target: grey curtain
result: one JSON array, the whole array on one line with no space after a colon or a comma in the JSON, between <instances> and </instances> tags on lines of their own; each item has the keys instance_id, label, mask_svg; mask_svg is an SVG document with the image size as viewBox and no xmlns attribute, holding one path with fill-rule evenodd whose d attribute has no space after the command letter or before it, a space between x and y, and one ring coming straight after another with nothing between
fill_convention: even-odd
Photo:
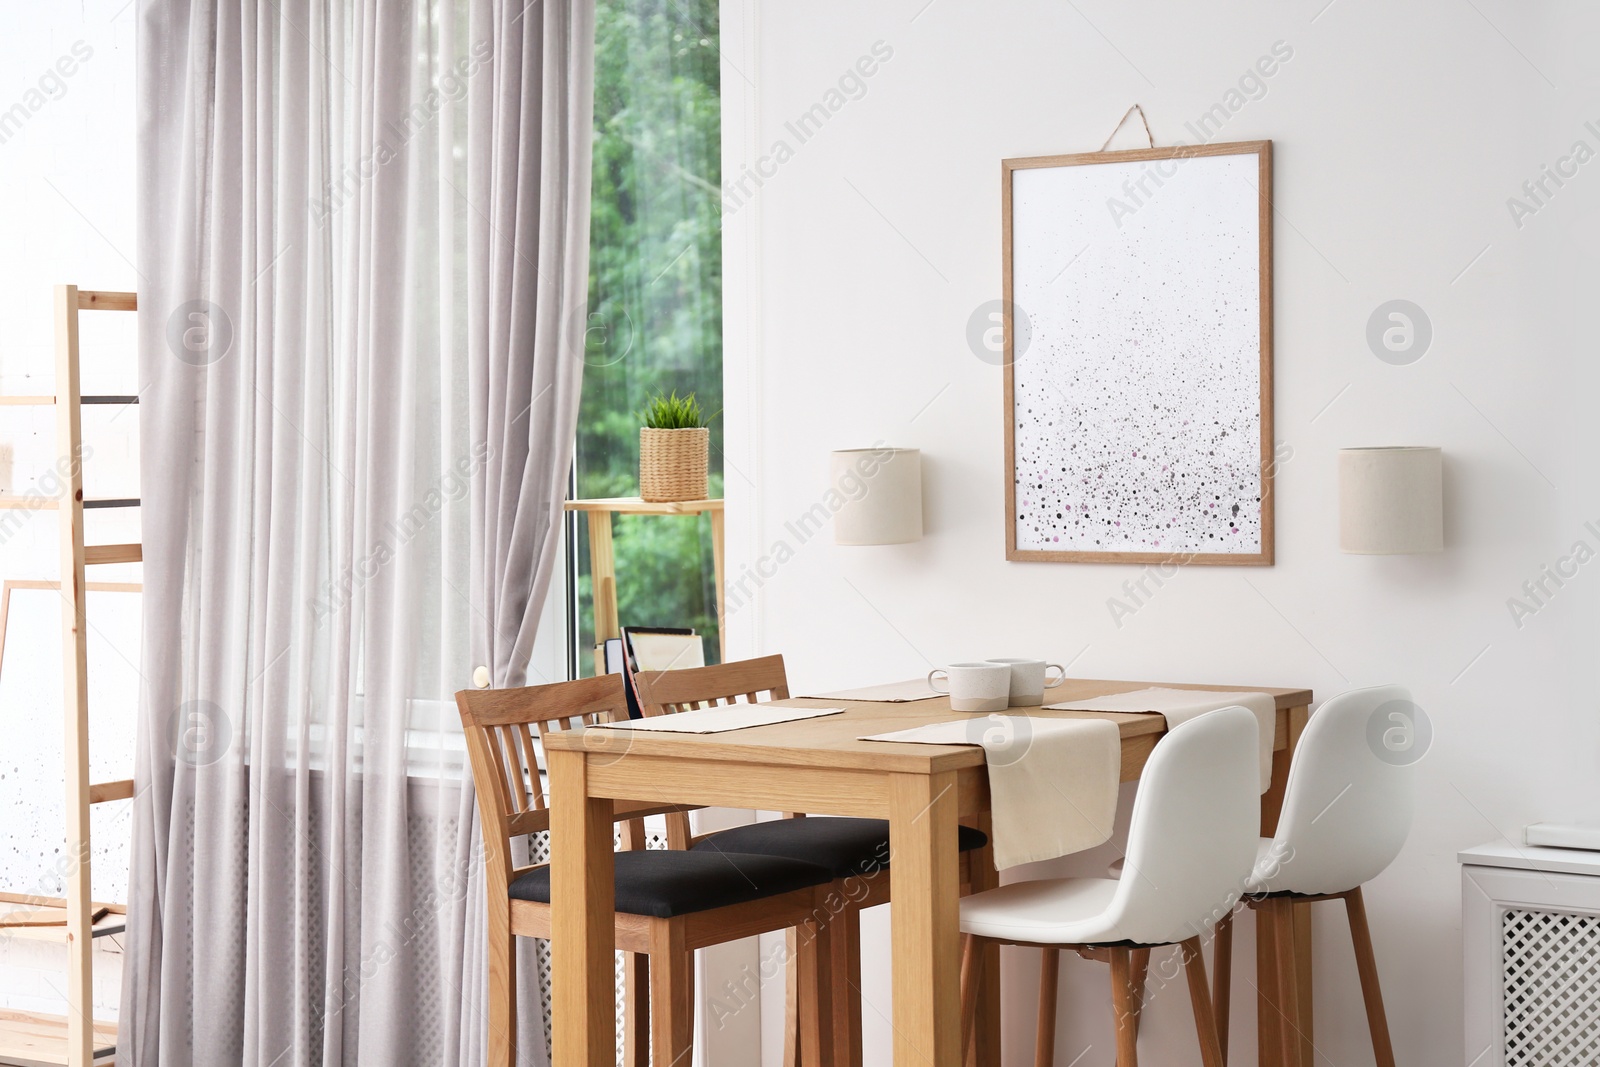
<instances>
[{"instance_id":1,"label":"grey curtain","mask_svg":"<svg viewBox=\"0 0 1600 1067\"><path fill-rule=\"evenodd\" d=\"M452 697L484 665L496 685L520 682L553 570L580 383L579 331L586 288L593 17L588 0L381 2L139 0L140 299L145 637L130 912L118 1062L133 1064L478 1063L484 1054L482 889L475 821ZM523 1041L529 1063L542 1060L542 1042Z\"/></svg>"}]
</instances>

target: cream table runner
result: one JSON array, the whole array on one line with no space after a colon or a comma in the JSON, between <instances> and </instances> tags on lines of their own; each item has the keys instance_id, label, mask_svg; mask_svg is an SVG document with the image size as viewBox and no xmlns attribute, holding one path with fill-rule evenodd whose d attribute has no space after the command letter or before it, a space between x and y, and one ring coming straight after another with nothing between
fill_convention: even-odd
<instances>
[{"instance_id":1,"label":"cream table runner","mask_svg":"<svg viewBox=\"0 0 1600 1067\"><path fill-rule=\"evenodd\" d=\"M1206 712L1237 705L1245 707L1255 715L1258 724L1260 791L1265 793L1271 784L1272 758L1276 724L1276 703L1273 695L1255 691L1218 692L1153 687L1130 692L1080 700L1073 700L1047 705L1048 710L1090 711L1129 713L1157 713L1164 716L1169 729Z\"/></svg>"},{"instance_id":2,"label":"cream table runner","mask_svg":"<svg viewBox=\"0 0 1600 1067\"><path fill-rule=\"evenodd\" d=\"M1099 845L1111 837L1116 812L1121 760L1120 731L1113 721L1094 719L1070 719L995 714L866 736L860 740L953 745L978 745L984 749L990 789L994 856L997 869L1054 858Z\"/></svg>"}]
</instances>

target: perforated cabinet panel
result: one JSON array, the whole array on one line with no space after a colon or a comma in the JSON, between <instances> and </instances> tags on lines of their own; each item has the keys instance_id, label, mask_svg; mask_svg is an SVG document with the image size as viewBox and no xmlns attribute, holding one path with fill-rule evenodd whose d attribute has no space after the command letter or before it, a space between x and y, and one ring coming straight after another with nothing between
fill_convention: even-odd
<instances>
[{"instance_id":1,"label":"perforated cabinet panel","mask_svg":"<svg viewBox=\"0 0 1600 1067\"><path fill-rule=\"evenodd\" d=\"M1506 1067L1589 1067L1600 1062L1600 916L1532 910L1506 910L1502 923L1502 954L1504 1002L1504 1043Z\"/></svg>"}]
</instances>

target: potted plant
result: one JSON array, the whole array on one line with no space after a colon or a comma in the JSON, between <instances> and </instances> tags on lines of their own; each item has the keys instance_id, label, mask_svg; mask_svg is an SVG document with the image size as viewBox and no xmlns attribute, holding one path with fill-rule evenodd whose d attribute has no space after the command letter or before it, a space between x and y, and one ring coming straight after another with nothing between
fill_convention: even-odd
<instances>
[{"instance_id":1,"label":"potted plant","mask_svg":"<svg viewBox=\"0 0 1600 1067\"><path fill-rule=\"evenodd\" d=\"M708 492L709 421L693 393L681 398L674 392L670 395L658 394L648 404L643 414L644 424L640 431L640 496L650 502L670 502L705 499Z\"/></svg>"}]
</instances>

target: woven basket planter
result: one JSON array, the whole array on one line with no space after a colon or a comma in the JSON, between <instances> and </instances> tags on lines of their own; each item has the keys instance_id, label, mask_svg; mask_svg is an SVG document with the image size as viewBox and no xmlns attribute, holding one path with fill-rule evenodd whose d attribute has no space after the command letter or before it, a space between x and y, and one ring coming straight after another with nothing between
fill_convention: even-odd
<instances>
[{"instance_id":1,"label":"woven basket planter","mask_svg":"<svg viewBox=\"0 0 1600 1067\"><path fill-rule=\"evenodd\" d=\"M640 497L647 502L670 502L706 499L708 491L709 428L664 429L640 428Z\"/></svg>"}]
</instances>

